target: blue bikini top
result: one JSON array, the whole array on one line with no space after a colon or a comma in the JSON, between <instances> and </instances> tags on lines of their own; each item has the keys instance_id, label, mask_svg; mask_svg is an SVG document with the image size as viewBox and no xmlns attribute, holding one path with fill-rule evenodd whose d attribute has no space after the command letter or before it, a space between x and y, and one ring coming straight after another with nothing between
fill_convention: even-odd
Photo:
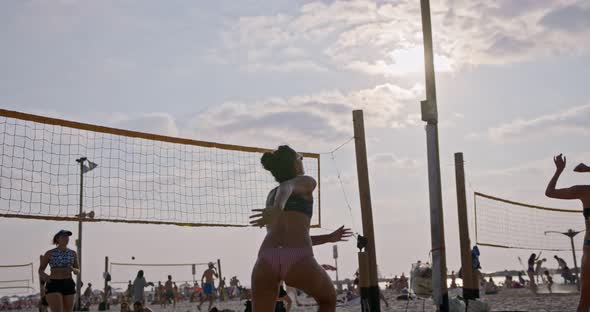
<instances>
[{"instance_id":1,"label":"blue bikini top","mask_svg":"<svg viewBox=\"0 0 590 312\"><path fill-rule=\"evenodd\" d=\"M308 200L301 196L297 195L291 195L285 204L284 211L296 211L304 214L311 219L313 215L313 200ZM267 201L267 206L269 206L274 202L276 195L277 187L272 190Z\"/></svg>"},{"instance_id":2,"label":"blue bikini top","mask_svg":"<svg viewBox=\"0 0 590 312\"><path fill-rule=\"evenodd\" d=\"M49 260L49 266L52 268L66 268L74 265L75 257L75 252L69 249L63 250L56 248L52 250L51 256Z\"/></svg>"}]
</instances>

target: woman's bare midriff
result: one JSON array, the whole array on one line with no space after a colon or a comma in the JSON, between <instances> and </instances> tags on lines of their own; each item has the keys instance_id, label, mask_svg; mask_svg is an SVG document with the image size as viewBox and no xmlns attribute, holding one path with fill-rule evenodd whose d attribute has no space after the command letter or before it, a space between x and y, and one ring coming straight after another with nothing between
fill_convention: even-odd
<instances>
[{"instance_id":1,"label":"woman's bare midriff","mask_svg":"<svg viewBox=\"0 0 590 312\"><path fill-rule=\"evenodd\" d=\"M58 280L61 279L68 279L72 278L72 269L68 268L52 268L50 274L50 279Z\"/></svg>"},{"instance_id":2,"label":"woman's bare midriff","mask_svg":"<svg viewBox=\"0 0 590 312\"><path fill-rule=\"evenodd\" d=\"M309 234L310 224L310 219L305 215L300 212L292 211L283 211L277 219L271 224L267 225L267 234L261 245L260 249L273 248L312 248L312 242Z\"/></svg>"}]
</instances>

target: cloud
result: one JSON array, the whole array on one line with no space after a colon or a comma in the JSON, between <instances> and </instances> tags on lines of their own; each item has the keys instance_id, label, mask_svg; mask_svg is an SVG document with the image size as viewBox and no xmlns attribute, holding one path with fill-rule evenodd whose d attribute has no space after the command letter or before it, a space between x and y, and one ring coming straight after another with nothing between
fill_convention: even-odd
<instances>
[{"instance_id":1,"label":"cloud","mask_svg":"<svg viewBox=\"0 0 590 312\"><path fill-rule=\"evenodd\" d=\"M455 127L463 121L465 117L462 113L454 112L447 116L443 115L441 119L442 121L439 122L439 127L444 128L453 128Z\"/></svg>"},{"instance_id":2,"label":"cloud","mask_svg":"<svg viewBox=\"0 0 590 312\"><path fill-rule=\"evenodd\" d=\"M489 128L486 133L474 133L469 135L470 138L486 138L498 143L507 142L514 142L521 141L525 139L534 139L545 138L550 135L559 135L575 133L575 134L587 136L590 129L589 123L590 119L590 104L575 106L558 112L529 119L519 118L505 124Z\"/></svg>"},{"instance_id":3,"label":"cloud","mask_svg":"<svg viewBox=\"0 0 590 312\"><path fill-rule=\"evenodd\" d=\"M422 166L421 162L418 160L406 157L400 157L394 154L386 153L379 153L370 157L369 161L374 164L379 168L384 169L389 169L393 168L398 169L405 169L414 170Z\"/></svg>"},{"instance_id":4,"label":"cloud","mask_svg":"<svg viewBox=\"0 0 590 312\"><path fill-rule=\"evenodd\" d=\"M566 6L552 11L543 17L539 22L544 26L567 32L576 32L587 31L590 27L590 6L586 4L585 6L580 3Z\"/></svg>"},{"instance_id":5,"label":"cloud","mask_svg":"<svg viewBox=\"0 0 590 312\"><path fill-rule=\"evenodd\" d=\"M286 143L295 145L312 151L326 151L338 145L352 136L352 109L364 109L366 128L384 128L397 129L417 126L422 124L419 114L419 102L424 93L424 88L418 84L411 87L403 87L389 83L370 88L348 91L328 90L301 96L267 98L256 101L247 101L225 102L216 106L211 106L198 114L185 116L177 116L164 112L135 113L119 112L97 112L90 114L64 114L51 111L37 111L33 113L118 128L170 136L192 138L207 141L224 142L234 144L268 147ZM366 139L372 142L378 138L370 137Z\"/></svg>"},{"instance_id":6,"label":"cloud","mask_svg":"<svg viewBox=\"0 0 590 312\"><path fill-rule=\"evenodd\" d=\"M415 112L418 108L419 99L423 96L423 88L419 85L406 89L393 84L384 84L377 87L346 92L338 91L324 91L309 95L280 98L270 98L253 102L227 102L202 113L191 121L193 134L201 138L213 137L230 142L249 142L249 144L260 144L260 142L274 142L270 144L295 143L307 146L312 142L330 147L352 136L352 121L351 110L356 109L364 109L366 122L370 127L393 128L402 128L416 125Z\"/></svg>"},{"instance_id":7,"label":"cloud","mask_svg":"<svg viewBox=\"0 0 590 312\"><path fill-rule=\"evenodd\" d=\"M516 54L523 53L530 49L534 47L534 43L516 38L514 38L508 35L498 35L493 41L488 51L494 54L501 55L507 53L512 53Z\"/></svg>"},{"instance_id":8,"label":"cloud","mask_svg":"<svg viewBox=\"0 0 590 312\"><path fill-rule=\"evenodd\" d=\"M168 136L179 136L179 130L174 117L167 113L163 113L153 112L155 113L150 113L134 115L124 114L114 114L113 116L109 116L106 122L114 127L136 131L151 133Z\"/></svg>"},{"instance_id":9,"label":"cloud","mask_svg":"<svg viewBox=\"0 0 590 312\"><path fill-rule=\"evenodd\" d=\"M423 46L416 46L416 47L405 49L399 49L390 53L389 63L384 60L378 60L373 63L362 61L352 61L345 65L345 68L371 75L382 75L390 77L404 76L402 75L417 73L423 71ZM450 59L441 55L435 54L434 57L435 67L438 72L448 72L452 70L452 63Z\"/></svg>"},{"instance_id":10,"label":"cloud","mask_svg":"<svg viewBox=\"0 0 590 312\"><path fill-rule=\"evenodd\" d=\"M549 175L550 172L554 170L550 165L549 160L536 160L538 161L533 161L506 168L485 170L477 173L473 176L486 177L496 177L500 178L513 177L531 176L534 178L543 178Z\"/></svg>"},{"instance_id":11,"label":"cloud","mask_svg":"<svg viewBox=\"0 0 590 312\"><path fill-rule=\"evenodd\" d=\"M348 70L376 76L396 76L423 71L422 33L419 3L414 1L378 2L364 0L355 1L313 2L301 6L298 11L266 16L246 16L229 22L223 32L225 47L216 51L220 57L250 70L289 71L308 70L308 66L287 66L282 69L281 64L322 64L319 68L337 71ZM525 0L521 1L445 0L432 4L432 19L434 35L436 70L441 71L453 71L469 65L490 64L504 64L531 60L559 53L578 53L589 50L589 46L578 43L590 40L590 33L588 25L590 10L579 1L573 5L571 1Z\"/></svg>"},{"instance_id":12,"label":"cloud","mask_svg":"<svg viewBox=\"0 0 590 312\"><path fill-rule=\"evenodd\" d=\"M240 67L243 69L250 72L264 71L277 72L292 72L296 71L319 72L324 72L328 70L321 65L315 62L308 60L302 60L300 61L289 61L284 63L278 64L252 63L248 63Z\"/></svg>"}]
</instances>

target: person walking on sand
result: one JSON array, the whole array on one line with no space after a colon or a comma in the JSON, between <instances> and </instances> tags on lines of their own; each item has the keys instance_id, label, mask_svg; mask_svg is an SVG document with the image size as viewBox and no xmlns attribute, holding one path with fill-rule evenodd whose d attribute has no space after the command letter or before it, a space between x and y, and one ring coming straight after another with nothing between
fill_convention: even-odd
<instances>
[{"instance_id":1,"label":"person walking on sand","mask_svg":"<svg viewBox=\"0 0 590 312\"><path fill-rule=\"evenodd\" d=\"M590 185L576 185L566 188L562 188L558 189L556 185L560 176L563 172L566 166L566 157L560 154L553 158L556 170L547 187L545 194L547 197L559 199L570 200L575 199L581 201L583 209L583 214L585 221L585 234L583 248L583 253L581 265L580 288L580 298L576 312L590 312ZM581 162L574 168L574 172L584 173L590 171L590 167Z\"/></svg>"},{"instance_id":2,"label":"person walking on sand","mask_svg":"<svg viewBox=\"0 0 590 312\"><path fill-rule=\"evenodd\" d=\"M219 276L213 263L211 261L208 265L208 269L204 271L201 281L202 286L203 290L203 296L201 296L200 305L199 303L198 307L199 312L205 299L209 301L209 307L207 311L211 309L214 299L215 292L214 279L219 277Z\"/></svg>"},{"instance_id":3,"label":"person walking on sand","mask_svg":"<svg viewBox=\"0 0 590 312\"><path fill-rule=\"evenodd\" d=\"M52 312L71 312L73 309L74 298L76 293L76 286L71 274L79 274L79 270L78 257L75 251L68 248L69 238L73 233L66 230L61 230L54 235L52 243L57 247L47 251L41 259L38 272L41 280L45 282L45 298ZM44 272L49 265L51 271L49 275Z\"/></svg>"},{"instance_id":4,"label":"person walking on sand","mask_svg":"<svg viewBox=\"0 0 590 312\"><path fill-rule=\"evenodd\" d=\"M168 279L165 283L165 303L168 304L172 303L174 309L176 306L176 299L175 297L173 284L171 275L168 275Z\"/></svg>"},{"instance_id":5,"label":"person walking on sand","mask_svg":"<svg viewBox=\"0 0 590 312\"><path fill-rule=\"evenodd\" d=\"M127 289L124 294L124 298L126 299L126 302L130 302L132 300L133 292L133 285L130 279L128 282Z\"/></svg>"},{"instance_id":6,"label":"person walking on sand","mask_svg":"<svg viewBox=\"0 0 590 312\"><path fill-rule=\"evenodd\" d=\"M282 281L291 286L301 290L315 299L318 304L320 312L328 312L335 311L336 303L336 292L331 278L316 260L314 256L312 246L326 243L337 242L352 235L351 231L342 227L330 234L315 236L310 236L310 225L313 212L313 193L316 188L317 183L314 178L305 175L303 164L303 156L288 146L284 144L274 151L264 153L261 159L262 166L271 173L279 185L271 190L267 197L265 209L254 209L255 214L251 216L253 226L266 227L267 233L260 247L257 260L252 271L252 299L253 311L260 312L267 312L274 311L276 299L279 291L279 286Z\"/></svg>"},{"instance_id":7,"label":"person walking on sand","mask_svg":"<svg viewBox=\"0 0 590 312\"><path fill-rule=\"evenodd\" d=\"M151 286L155 285L151 282L147 282L144 276L144 272L143 270L139 270L135 279L133 283L133 301L136 302L140 302L145 305L145 287Z\"/></svg>"}]
</instances>

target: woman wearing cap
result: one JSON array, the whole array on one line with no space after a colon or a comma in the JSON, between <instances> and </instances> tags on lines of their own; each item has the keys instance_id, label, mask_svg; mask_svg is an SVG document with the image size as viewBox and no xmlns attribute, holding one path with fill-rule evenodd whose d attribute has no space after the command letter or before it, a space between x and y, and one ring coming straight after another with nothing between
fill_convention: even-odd
<instances>
[{"instance_id":1,"label":"woman wearing cap","mask_svg":"<svg viewBox=\"0 0 590 312\"><path fill-rule=\"evenodd\" d=\"M52 241L56 248L47 251L41 260L39 271L41 279L46 282L45 296L50 308L51 312L68 312L73 310L74 299L76 292L76 286L71 273L79 274L79 266L76 252L67 248L72 231L61 230L55 234ZM50 266L50 274L48 275L44 272L48 265Z\"/></svg>"},{"instance_id":2,"label":"woman wearing cap","mask_svg":"<svg viewBox=\"0 0 590 312\"><path fill-rule=\"evenodd\" d=\"M279 185L270 191L266 203L266 209L255 209L256 214L252 216L251 224L260 227L266 226L267 234L259 250L258 259L252 271L252 300L253 310L257 312L274 311L276 298L279 294L279 286L282 280L288 285L301 290L313 297L318 302L320 312L335 311L336 303L336 295L332 280L323 268L316 261L313 254L312 246L327 243L334 243L352 235L349 229L342 227L330 234L317 236L310 236L310 225L313 212L313 193L316 187L316 181L311 177L305 175L302 156L288 146L283 145L273 152L265 152L261 159L262 166L271 173Z\"/></svg>"}]
</instances>

